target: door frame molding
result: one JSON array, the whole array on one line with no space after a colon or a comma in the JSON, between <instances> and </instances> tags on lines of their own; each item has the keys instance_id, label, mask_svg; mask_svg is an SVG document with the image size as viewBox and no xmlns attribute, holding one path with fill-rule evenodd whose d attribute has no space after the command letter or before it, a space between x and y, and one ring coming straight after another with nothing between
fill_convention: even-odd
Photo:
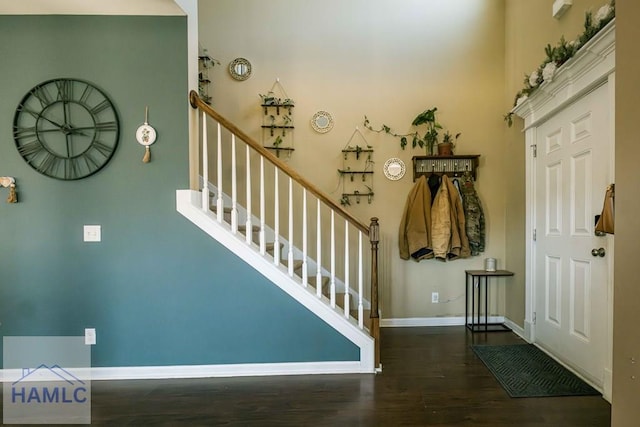
<instances>
[{"instance_id":1,"label":"door frame molding","mask_svg":"<svg viewBox=\"0 0 640 427\"><path fill-rule=\"evenodd\" d=\"M610 165L611 183L614 175L615 123L615 18L578 51L575 56L560 67L551 81L544 82L532 95L511 111L524 119L525 142L527 146L525 163L526 185L526 216L525 225L526 229L525 248L525 312L524 327L525 339L534 343L536 338L534 317L535 307L535 267L536 263L534 246L535 214L535 167L534 146L537 135L537 128L555 114L586 94L604 84L609 84L610 108L610 116L611 156ZM612 384L613 312L613 262L609 261L609 268L606 337L607 344L603 388L604 398L611 401ZM609 244L609 252L613 261L613 244Z\"/></svg>"}]
</instances>

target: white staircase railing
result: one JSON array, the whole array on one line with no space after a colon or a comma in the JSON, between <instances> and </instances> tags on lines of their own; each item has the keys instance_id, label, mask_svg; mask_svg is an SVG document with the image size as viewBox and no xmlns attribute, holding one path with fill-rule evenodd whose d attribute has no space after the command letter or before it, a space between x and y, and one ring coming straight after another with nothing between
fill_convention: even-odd
<instances>
[{"instance_id":1,"label":"white staircase railing","mask_svg":"<svg viewBox=\"0 0 640 427\"><path fill-rule=\"evenodd\" d=\"M373 218L369 226L362 223L285 163L215 111L192 90L190 97L191 107L198 109L200 118L202 161L201 167L202 181L201 210L208 212L213 209L218 223L228 223L232 234L236 235L263 257L272 257L275 267L286 269L286 274L305 288L309 288L319 300L324 300L330 307L343 313L345 320L354 322L358 328L369 333L375 340L375 367L380 365L379 342L377 249L379 238L378 218ZM210 164L215 167L215 204L211 207ZM367 236L371 243L371 253L363 249L363 236ZM230 203L226 207L223 189L231 188ZM273 229L274 242L266 242L266 228ZM281 230L286 230L287 248L281 248ZM239 224L239 207L245 207L244 224ZM367 299L371 302L371 308L366 319L364 303ZM245 147L245 156L238 155L238 142ZM337 294L337 281L344 283L344 292ZM315 209L309 207L309 197L315 198ZM296 260L297 248L301 248L302 258ZM214 150L209 146L211 134L215 145ZM258 205L258 213L252 212L254 204ZM368 289L363 285L367 281L372 285ZM336 215L342 218L343 222L336 221ZM329 267L321 264L328 259ZM214 132L208 130L211 122ZM271 244L274 250L266 249ZM372 269L364 268L368 264Z\"/></svg>"}]
</instances>

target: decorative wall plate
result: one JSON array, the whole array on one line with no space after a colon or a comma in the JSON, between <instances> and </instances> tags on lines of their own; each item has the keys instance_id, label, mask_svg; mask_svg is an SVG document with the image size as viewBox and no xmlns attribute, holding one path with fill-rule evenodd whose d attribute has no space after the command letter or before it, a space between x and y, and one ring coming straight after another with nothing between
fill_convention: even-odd
<instances>
[{"instance_id":1,"label":"decorative wall plate","mask_svg":"<svg viewBox=\"0 0 640 427\"><path fill-rule=\"evenodd\" d=\"M252 68L251 63L247 59L243 58L235 58L229 65L229 72L232 77L236 80L242 81L247 80L251 76Z\"/></svg>"},{"instance_id":2,"label":"decorative wall plate","mask_svg":"<svg viewBox=\"0 0 640 427\"><path fill-rule=\"evenodd\" d=\"M157 135L155 129L146 122L139 126L136 132L136 138L139 143L144 146L148 146L152 144L156 141Z\"/></svg>"},{"instance_id":3,"label":"decorative wall plate","mask_svg":"<svg viewBox=\"0 0 640 427\"><path fill-rule=\"evenodd\" d=\"M406 169L404 162L398 158L389 158L385 163L383 167L384 175L390 180L400 180L404 176Z\"/></svg>"},{"instance_id":4,"label":"decorative wall plate","mask_svg":"<svg viewBox=\"0 0 640 427\"><path fill-rule=\"evenodd\" d=\"M313 116L311 120L311 125L314 130L319 133L326 133L330 131L333 127L333 121L332 117L329 112L323 111L317 111Z\"/></svg>"},{"instance_id":5,"label":"decorative wall plate","mask_svg":"<svg viewBox=\"0 0 640 427\"><path fill-rule=\"evenodd\" d=\"M145 146L145 154L143 158L143 163L148 163L150 160L150 146L156 141L157 135L156 131L148 122L148 105L145 109L145 119L144 123L137 128L136 135L136 139L141 145Z\"/></svg>"}]
</instances>

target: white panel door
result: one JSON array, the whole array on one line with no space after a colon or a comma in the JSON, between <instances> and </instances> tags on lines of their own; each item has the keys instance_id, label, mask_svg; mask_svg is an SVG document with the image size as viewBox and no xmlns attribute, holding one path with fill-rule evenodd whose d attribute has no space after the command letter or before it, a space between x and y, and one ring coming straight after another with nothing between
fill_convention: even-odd
<instances>
[{"instance_id":1,"label":"white panel door","mask_svg":"<svg viewBox=\"0 0 640 427\"><path fill-rule=\"evenodd\" d=\"M610 179L610 108L608 83L604 85L567 107L536 129L535 189L535 227L536 233L534 266L535 274L535 342L581 374L597 386L603 386L607 340L607 303L608 271L607 238L594 235L594 216L600 213L605 191ZM591 255L594 248L604 248L605 257Z\"/></svg>"}]
</instances>

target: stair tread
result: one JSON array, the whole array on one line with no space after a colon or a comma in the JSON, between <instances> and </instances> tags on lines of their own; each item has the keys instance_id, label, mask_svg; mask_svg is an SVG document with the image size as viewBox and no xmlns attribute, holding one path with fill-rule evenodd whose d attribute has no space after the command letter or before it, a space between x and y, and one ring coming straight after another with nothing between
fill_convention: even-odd
<instances>
[{"instance_id":1,"label":"stair tread","mask_svg":"<svg viewBox=\"0 0 640 427\"><path fill-rule=\"evenodd\" d=\"M223 209L223 213L228 214L230 214L232 210L232 208L230 207L224 207ZM217 212L217 205L210 205L210 210L214 212Z\"/></svg>"},{"instance_id":2,"label":"stair tread","mask_svg":"<svg viewBox=\"0 0 640 427\"><path fill-rule=\"evenodd\" d=\"M265 249L269 254L274 255L275 242L269 242L265 244ZM284 246L284 244L283 243L279 243L279 250L280 254L282 250Z\"/></svg>"},{"instance_id":3,"label":"stair tread","mask_svg":"<svg viewBox=\"0 0 640 427\"><path fill-rule=\"evenodd\" d=\"M321 285L323 289L328 285L330 281L330 277L326 276L322 276L321 279ZM308 277L308 282L315 287L316 285L317 280L317 276L313 275Z\"/></svg>"},{"instance_id":4,"label":"stair tread","mask_svg":"<svg viewBox=\"0 0 640 427\"><path fill-rule=\"evenodd\" d=\"M247 226L243 224L238 226L238 231L242 231L242 232L246 231ZM260 226L256 225L252 225L252 232L259 232L260 230Z\"/></svg>"},{"instance_id":5,"label":"stair tread","mask_svg":"<svg viewBox=\"0 0 640 427\"><path fill-rule=\"evenodd\" d=\"M294 271L297 270L299 270L302 266L304 261L295 259L293 261L293 267ZM286 267L288 267L289 263L287 259L286 258L282 260L282 264Z\"/></svg>"},{"instance_id":6,"label":"stair tread","mask_svg":"<svg viewBox=\"0 0 640 427\"><path fill-rule=\"evenodd\" d=\"M336 292L335 295L336 305L340 307L342 309L344 309L344 303L345 293L341 292Z\"/></svg>"}]
</instances>

